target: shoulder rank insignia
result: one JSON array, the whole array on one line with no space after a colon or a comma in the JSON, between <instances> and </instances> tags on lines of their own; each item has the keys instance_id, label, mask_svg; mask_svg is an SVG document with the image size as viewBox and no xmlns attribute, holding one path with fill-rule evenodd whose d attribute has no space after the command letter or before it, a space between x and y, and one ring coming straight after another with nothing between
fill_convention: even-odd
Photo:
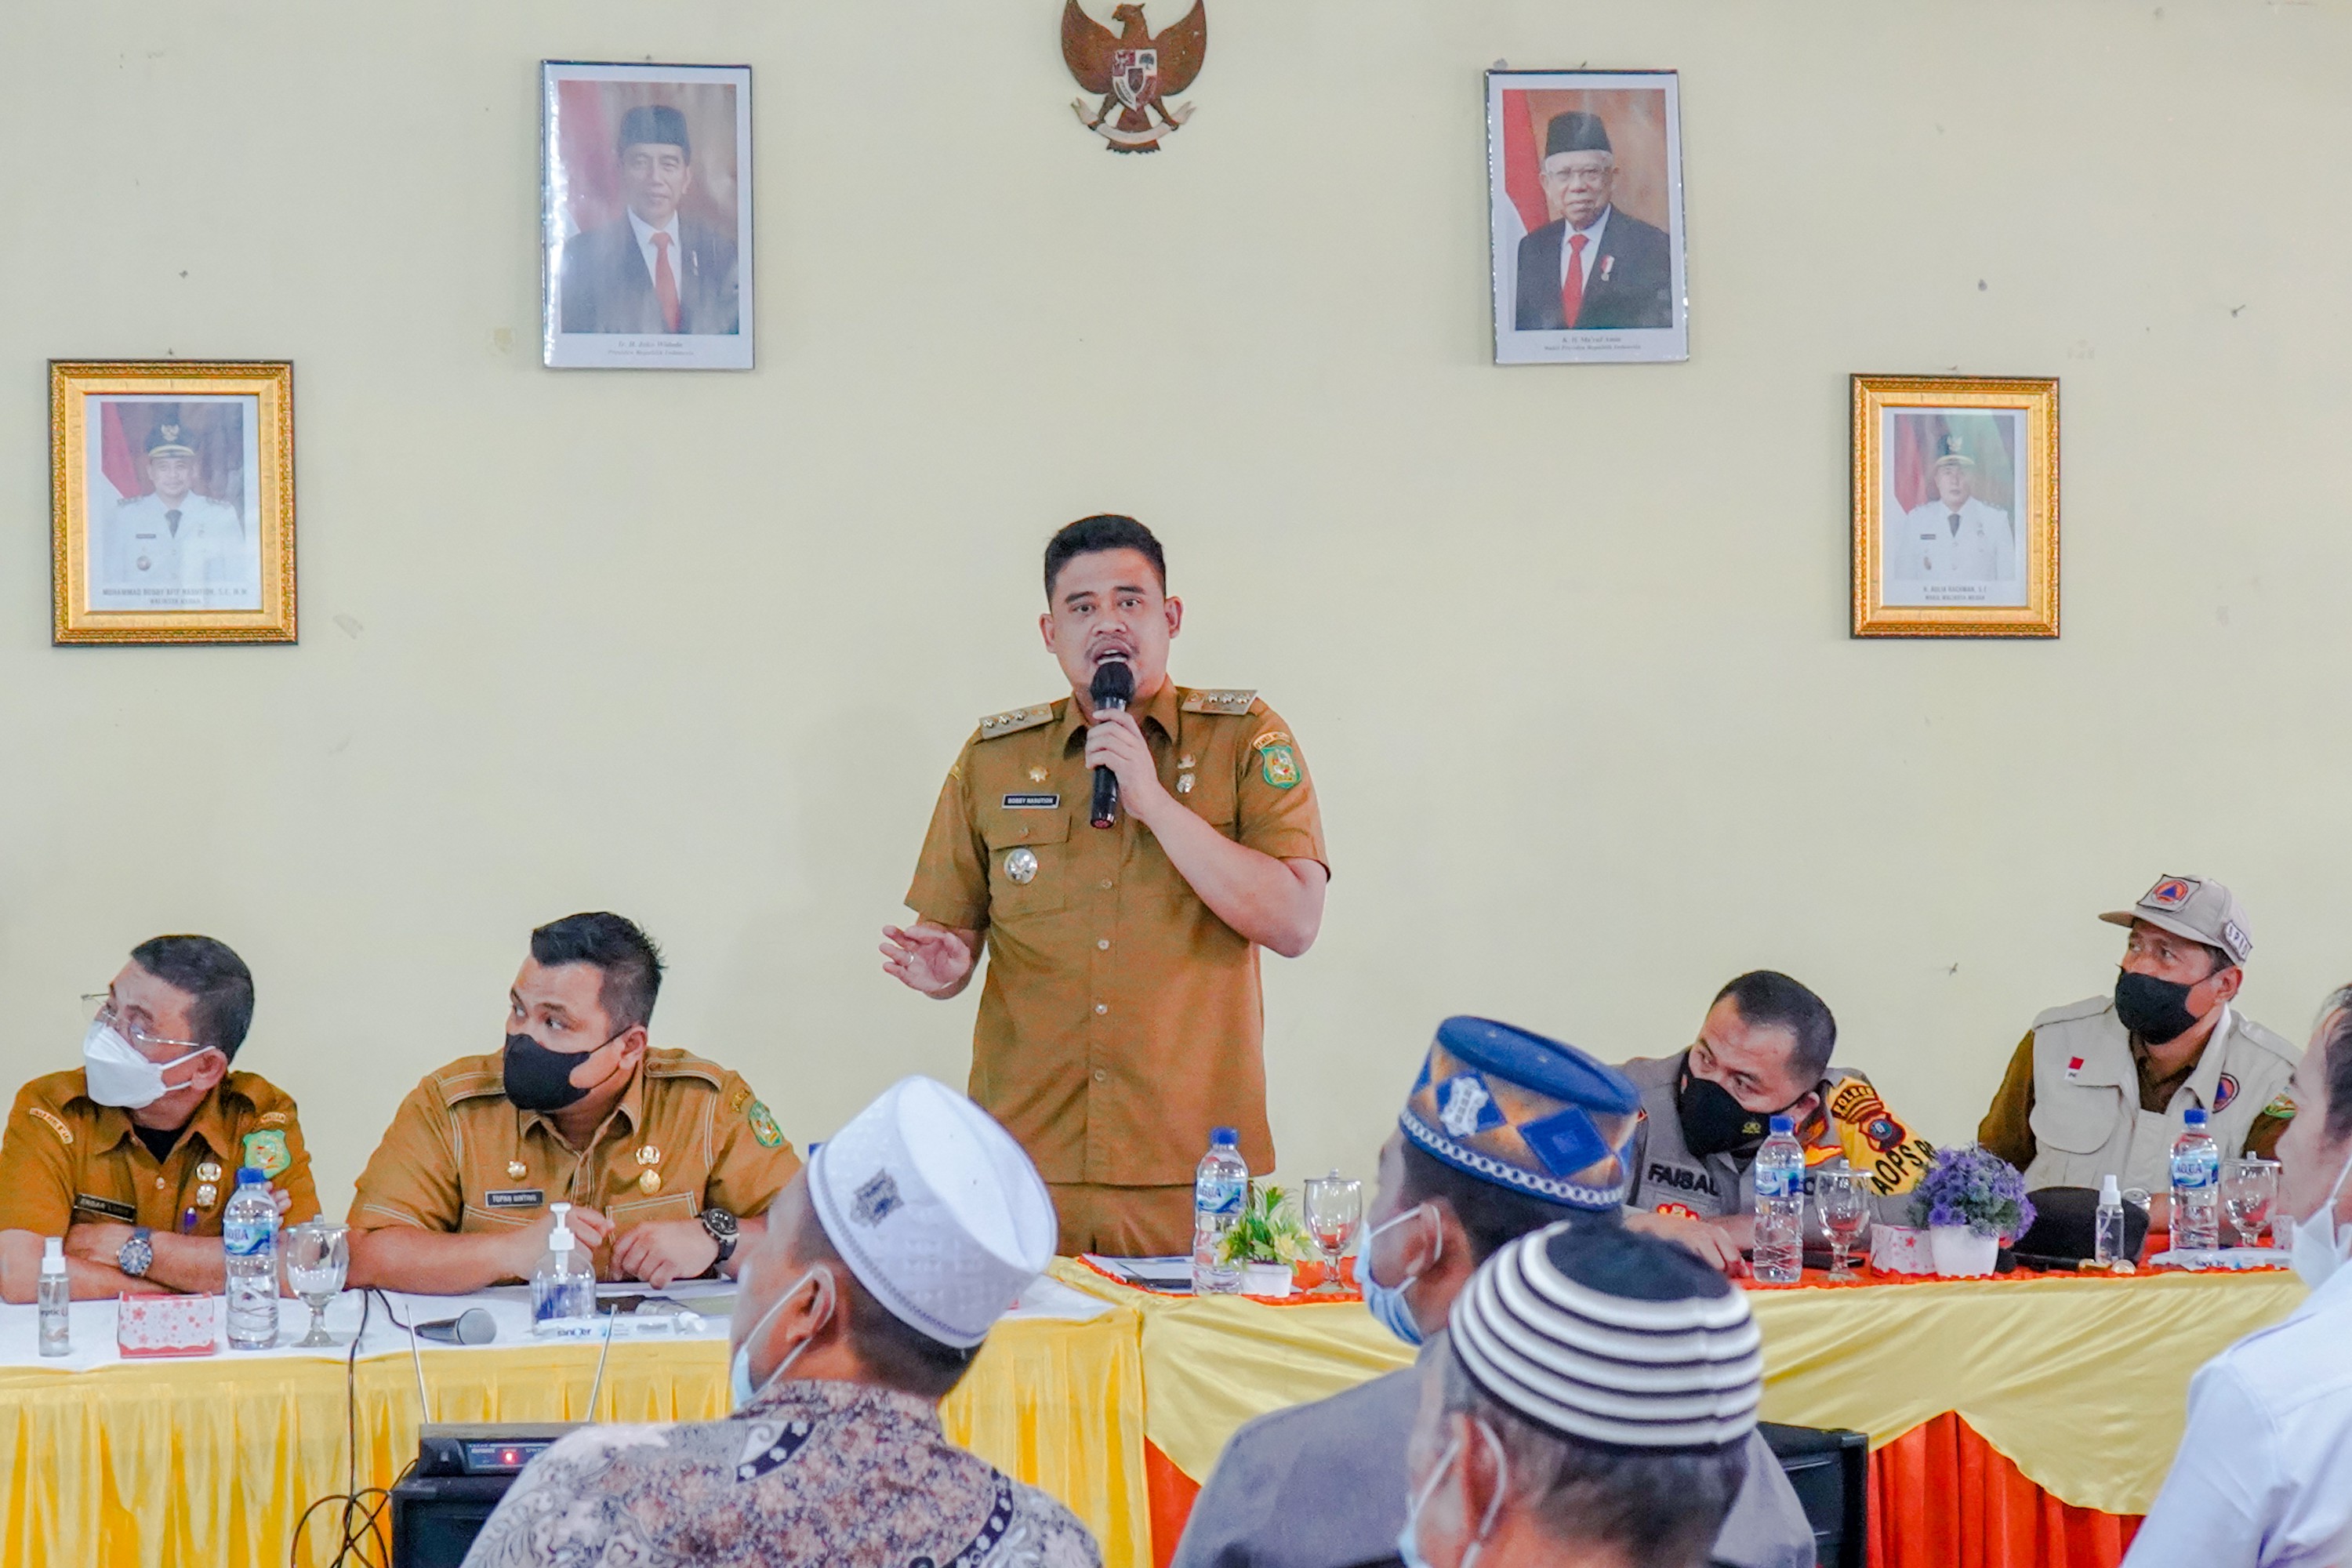
<instances>
[{"instance_id":1,"label":"shoulder rank insignia","mask_svg":"<svg viewBox=\"0 0 2352 1568\"><path fill-rule=\"evenodd\" d=\"M1181 710L1238 716L1247 714L1256 697L1255 689L1205 689L1190 691L1181 705Z\"/></svg>"},{"instance_id":2,"label":"shoulder rank insignia","mask_svg":"<svg viewBox=\"0 0 2352 1568\"><path fill-rule=\"evenodd\" d=\"M1045 702L990 716L981 721L979 739L989 740L1045 724L1054 718L1052 702Z\"/></svg>"}]
</instances>

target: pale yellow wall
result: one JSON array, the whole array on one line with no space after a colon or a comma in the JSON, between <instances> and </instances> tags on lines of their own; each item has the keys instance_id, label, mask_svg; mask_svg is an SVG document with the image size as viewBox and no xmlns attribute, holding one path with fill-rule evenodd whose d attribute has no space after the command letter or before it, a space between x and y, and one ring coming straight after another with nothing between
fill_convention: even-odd
<instances>
[{"instance_id":1,"label":"pale yellow wall","mask_svg":"<svg viewBox=\"0 0 2352 1568\"><path fill-rule=\"evenodd\" d=\"M1935 1137L1965 1136L2031 1015L2104 987L2119 940L2091 918L2173 869L2224 875L2252 911L2252 1011L2299 1039L2326 984L2349 976L2343 796L2352 547L2343 525L2352 11L2330 5L1218 0L1195 122L1156 157L1110 157L1073 121L1051 0L926 3L23 4L0 8L6 233L0 242L0 489L15 542L0 553L0 1034L15 1078L74 1063L77 997L156 931L215 931L250 959L262 1000L246 1062L297 1093L335 1207L401 1093L440 1060L497 1045L504 990L534 921L604 905L644 920L674 961L656 1033L745 1069L798 1142L822 1135L899 1072L961 1077L973 1001L930 1005L877 968L940 773L976 715L1055 694L1034 630L1036 552L1052 526L1095 508L1131 509L1164 532L1190 612L1179 678L1262 687L1292 720L1322 789L1337 879L1316 950L1268 966L1268 1059L1286 1170L1368 1165L1436 1017L1479 1009L1622 1057L1685 1042L1716 984L1747 965L1788 967L1832 1000L1852 1057ZM302 645L257 649L51 649L44 359L170 353L296 362ZM751 374L551 373L537 364L537 60L549 56L753 64L761 366ZM1681 68L1694 354L1685 366L1496 369L1490 364L1480 69L1496 60ZM2028 645L1857 644L1846 638L1846 374L1948 370L2063 376L2064 640Z\"/></svg>"}]
</instances>

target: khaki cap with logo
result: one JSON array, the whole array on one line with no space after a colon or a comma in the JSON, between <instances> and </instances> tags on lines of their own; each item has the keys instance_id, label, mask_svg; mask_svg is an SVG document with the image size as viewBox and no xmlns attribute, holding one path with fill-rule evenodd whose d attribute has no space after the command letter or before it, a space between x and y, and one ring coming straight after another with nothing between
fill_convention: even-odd
<instances>
[{"instance_id":1,"label":"khaki cap with logo","mask_svg":"<svg viewBox=\"0 0 2352 1568\"><path fill-rule=\"evenodd\" d=\"M2130 910L2102 913L2099 920L2126 928L2139 920L2177 935L2221 950L2235 964L2243 965L2251 956L2252 942L2245 911L2234 894L2219 881L2190 876L2164 876Z\"/></svg>"}]
</instances>

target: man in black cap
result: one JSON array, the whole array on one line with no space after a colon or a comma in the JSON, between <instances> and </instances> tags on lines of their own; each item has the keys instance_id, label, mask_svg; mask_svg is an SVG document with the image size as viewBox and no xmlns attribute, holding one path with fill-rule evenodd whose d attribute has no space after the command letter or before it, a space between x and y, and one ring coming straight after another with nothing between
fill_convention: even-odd
<instances>
[{"instance_id":1,"label":"man in black cap","mask_svg":"<svg viewBox=\"0 0 2352 1568\"><path fill-rule=\"evenodd\" d=\"M1618 1238L1640 1094L1626 1079L1574 1047L1491 1020L1456 1016L1441 1024L1423 1068L1380 1160L1379 1183L1357 1271L1371 1313L1408 1344L1439 1334L1481 1263L1518 1238L1569 1220L1573 1237ZM1407 1524L1407 1434L1419 1401L1422 1373L1446 1354L1437 1338L1420 1363L1319 1402L1272 1413L1246 1425L1231 1438L1193 1508L1171 1568L1349 1568L1395 1562L1400 1528ZM1728 1517L1706 1528L1715 1560L1742 1568L1808 1568L1814 1561L1814 1538L1789 1481L1761 1438L1746 1434L1747 1472Z\"/></svg>"},{"instance_id":2,"label":"man in black cap","mask_svg":"<svg viewBox=\"0 0 2352 1568\"><path fill-rule=\"evenodd\" d=\"M739 278L736 240L679 209L693 182L692 152L684 115L668 105L642 105L625 114L617 139L617 156L627 208L620 222L574 235L563 246L560 290L562 331L663 336L732 334L739 331Z\"/></svg>"},{"instance_id":3,"label":"man in black cap","mask_svg":"<svg viewBox=\"0 0 2352 1568\"><path fill-rule=\"evenodd\" d=\"M1673 327L1671 255L1666 233L1612 206L1614 155L1606 127L1597 114L1569 110L1549 121L1540 173L1548 202L1561 216L1525 236L1518 247L1516 327L1521 331L1661 329Z\"/></svg>"},{"instance_id":4,"label":"man in black cap","mask_svg":"<svg viewBox=\"0 0 2352 1568\"><path fill-rule=\"evenodd\" d=\"M1700 1568L1744 1479L1763 1386L1760 1338L1743 1295L1671 1243L1622 1230L1591 1233L1562 1226L1517 1240L1487 1261L1451 1309L1446 1348L1424 1359L1410 1461L1410 1507L1397 1546L1407 1561L1452 1567L1528 1568L1571 1562L1635 1568Z\"/></svg>"}]
</instances>

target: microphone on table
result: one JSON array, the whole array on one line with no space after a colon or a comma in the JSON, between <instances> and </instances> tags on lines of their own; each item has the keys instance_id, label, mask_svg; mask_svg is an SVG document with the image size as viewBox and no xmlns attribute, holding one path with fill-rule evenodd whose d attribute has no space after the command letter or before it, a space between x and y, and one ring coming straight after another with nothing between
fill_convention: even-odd
<instances>
[{"instance_id":1,"label":"microphone on table","mask_svg":"<svg viewBox=\"0 0 2352 1568\"><path fill-rule=\"evenodd\" d=\"M1107 659L1097 667L1090 688L1090 700L1095 710L1126 710L1135 689L1131 668L1122 659ZM1117 774L1108 766L1097 766L1094 771L1091 824L1098 829L1115 826L1118 792Z\"/></svg>"},{"instance_id":2,"label":"microphone on table","mask_svg":"<svg viewBox=\"0 0 2352 1568\"><path fill-rule=\"evenodd\" d=\"M492 1342L497 1337L495 1320L484 1308L468 1308L457 1317L417 1324L415 1332L424 1338L444 1343L476 1345Z\"/></svg>"}]
</instances>

